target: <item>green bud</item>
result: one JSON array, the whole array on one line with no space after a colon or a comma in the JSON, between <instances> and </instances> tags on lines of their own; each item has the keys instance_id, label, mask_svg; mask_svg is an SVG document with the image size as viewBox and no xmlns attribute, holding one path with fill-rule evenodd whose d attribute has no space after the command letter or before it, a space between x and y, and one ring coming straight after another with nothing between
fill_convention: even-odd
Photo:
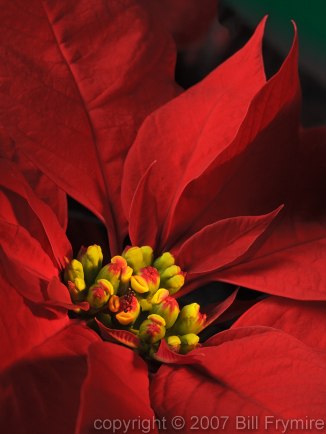
<instances>
[{"instance_id":1,"label":"green bud","mask_svg":"<svg viewBox=\"0 0 326 434\"><path fill-rule=\"evenodd\" d=\"M78 260L74 259L70 261L66 258L66 267L64 273L64 280L67 285L72 301L77 302L82 301L86 295L85 292L86 284L84 278L84 273L82 264Z\"/></svg>"},{"instance_id":2,"label":"green bud","mask_svg":"<svg viewBox=\"0 0 326 434\"><path fill-rule=\"evenodd\" d=\"M167 268L161 273L160 272L161 282L161 287L168 289L171 295L177 292L184 284L185 279L184 274L179 266L175 265L172 265Z\"/></svg>"},{"instance_id":3,"label":"green bud","mask_svg":"<svg viewBox=\"0 0 326 434\"><path fill-rule=\"evenodd\" d=\"M201 313L200 312L200 305L196 303L192 303L183 307L173 327L173 333L177 335L186 335L190 333L194 334L198 334L203 328L206 320L206 315Z\"/></svg>"},{"instance_id":4,"label":"green bud","mask_svg":"<svg viewBox=\"0 0 326 434\"><path fill-rule=\"evenodd\" d=\"M70 281L74 283L77 278L81 281L84 281L84 271L81 262L75 259L73 259L70 261L67 260L66 267L64 273L64 279L67 284L68 282L69 281Z\"/></svg>"},{"instance_id":5,"label":"green bud","mask_svg":"<svg viewBox=\"0 0 326 434\"><path fill-rule=\"evenodd\" d=\"M159 257L155 260L153 266L161 273L166 269L171 266L175 264L175 260L173 256L170 252L165 252Z\"/></svg>"},{"instance_id":6,"label":"green bud","mask_svg":"<svg viewBox=\"0 0 326 434\"><path fill-rule=\"evenodd\" d=\"M143 256L143 260L144 266L145 267L151 266L153 261L153 249L149 246L141 246L140 248Z\"/></svg>"},{"instance_id":7,"label":"green bud","mask_svg":"<svg viewBox=\"0 0 326 434\"><path fill-rule=\"evenodd\" d=\"M94 283L95 279L99 272L102 266L103 258L101 247L97 245L92 245L86 248L83 246L80 250L77 257L83 266L86 283L90 285Z\"/></svg>"}]
</instances>

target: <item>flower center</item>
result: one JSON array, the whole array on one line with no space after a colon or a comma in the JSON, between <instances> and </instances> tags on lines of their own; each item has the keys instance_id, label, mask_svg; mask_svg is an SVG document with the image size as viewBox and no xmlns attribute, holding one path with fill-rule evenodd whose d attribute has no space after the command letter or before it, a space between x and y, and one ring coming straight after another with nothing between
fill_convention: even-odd
<instances>
[{"instance_id":1,"label":"flower center","mask_svg":"<svg viewBox=\"0 0 326 434\"><path fill-rule=\"evenodd\" d=\"M148 246L134 247L127 247L120 256L113 256L109 263L103 266L103 257L101 248L95 244L87 248L81 247L76 259L66 260L66 267L64 273L64 280L73 302L76 306L75 312L80 313L84 309L83 316L105 328L109 335L116 330L125 330L123 343L127 345L130 341L135 348L135 338L139 350L149 355L156 351L163 338L172 351L186 353L197 346L199 339L197 335L204 328L206 316L199 312L200 306L196 303L184 306L181 310L177 301L174 296L184 285L186 273L175 263L175 259L169 251L154 259L153 249Z\"/></svg>"}]
</instances>

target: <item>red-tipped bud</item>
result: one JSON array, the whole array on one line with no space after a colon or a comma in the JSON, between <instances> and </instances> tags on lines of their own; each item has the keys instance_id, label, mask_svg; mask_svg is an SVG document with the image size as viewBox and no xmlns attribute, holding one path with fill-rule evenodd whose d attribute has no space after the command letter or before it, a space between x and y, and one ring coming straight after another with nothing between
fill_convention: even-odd
<instances>
[{"instance_id":1,"label":"red-tipped bud","mask_svg":"<svg viewBox=\"0 0 326 434\"><path fill-rule=\"evenodd\" d=\"M116 313L119 311L120 307L120 298L116 295L112 295L109 300L108 304L108 308L110 312L115 313Z\"/></svg>"},{"instance_id":2,"label":"red-tipped bud","mask_svg":"<svg viewBox=\"0 0 326 434\"><path fill-rule=\"evenodd\" d=\"M131 286L136 292L141 293L149 292L150 295L155 293L158 289L160 284L160 277L158 271L154 267L148 266L141 269L136 275L131 277Z\"/></svg>"},{"instance_id":3,"label":"red-tipped bud","mask_svg":"<svg viewBox=\"0 0 326 434\"><path fill-rule=\"evenodd\" d=\"M143 321L139 328L139 336L141 340L145 343L149 344L153 344L157 342L162 339L165 335L166 330L165 325L165 320L161 316L154 314L150 314L145 321Z\"/></svg>"},{"instance_id":4,"label":"red-tipped bud","mask_svg":"<svg viewBox=\"0 0 326 434\"><path fill-rule=\"evenodd\" d=\"M155 314L159 315L164 318L166 324L166 328L171 328L176 321L180 311L179 306L177 300L169 295L169 291L165 289L161 288L156 292L151 301L152 305L151 314Z\"/></svg>"},{"instance_id":5,"label":"red-tipped bud","mask_svg":"<svg viewBox=\"0 0 326 434\"><path fill-rule=\"evenodd\" d=\"M127 264L126 260L121 256L114 256L109 264L105 265L100 271L96 278L96 280L103 278L111 282L113 287L115 295L116 294L120 284L120 282L124 283L129 281L132 274L132 270Z\"/></svg>"},{"instance_id":6,"label":"red-tipped bud","mask_svg":"<svg viewBox=\"0 0 326 434\"><path fill-rule=\"evenodd\" d=\"M103 307L108 301L111 295L113 295L113 288L111 283L105 279L99 279L95 284L90 287L88 291L87 300L92 308L99 309Z\"/></svg>"}]
</instances>

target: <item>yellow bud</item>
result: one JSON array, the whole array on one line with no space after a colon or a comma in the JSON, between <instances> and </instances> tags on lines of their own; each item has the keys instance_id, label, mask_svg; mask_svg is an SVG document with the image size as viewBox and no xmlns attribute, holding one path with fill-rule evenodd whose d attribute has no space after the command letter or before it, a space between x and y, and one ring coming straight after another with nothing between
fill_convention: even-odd
<instances>
[{"instance_id":1,"label":"yellow bud","mask_svg":"<svg viewBox=\"0 0 326 434\"><path fill-rule=\"evenodd\" d=\"M133 273L133 269L131 267L127 266L122 270L121 275L121 282L123 283L128 283Z\"/></svg>"},{"instance_id":2,"label":"yellow bud","mask_svg":"<svg viewBox=\"0 0 326 434\"><path fill-rule=\"evenodd\" d=\"M81 292L82 291L86 288L86 285L84 280L80 278L76 278L74 283L77 290Z\"/></svg>"},{"instance_id":3,"label":"yellow bud","mask_svg":"<svg viewBox=\"0 0 326 434\"><path fill-rule=\"evenodd\" d=\"M145 298L146 299L141 299L139 300L140 306L143 312L144 311L148 311L152 308L152 304L149 300Z\"/></svg>"},{"instance_id":4,"label":"yellow bud","mask_svg":"<svg viewBox=\"0 0 326 434\"><path fill-rule=\"evenodd\" d=\"M153 295L158 289L160 285L160 276L156 268L150 266L146 266L148 267L141 268L137 274L137 276L141 276L145 281L147 285L150 295Z\"/></svg>"},{"instance_id":5,"label":"yellow bud","mask_svg":"<svg viewBox=\"0 0 326 434\"><path fill-rule=\"evenodd\" d=\"M199 342L199 338L196 334L192 333L191 333L181 336L180 337L181 345L180 349L180 353L185 354L192 350L196 348Z\"/></svg>"},{"instance_id":6,"label":"yellow bud","mask_svg":"<svg viewBox=\"0 0 326 434\"><path fill-rule=\"evenodd\" d=\"M68 287L71 297L72 301L76 302L83 301L86 295L85 291L86 285L84 278L84 273L82 264L78 260L74 259L70 262L66 257L66 267L64 273L64 279Z\"/></svg>"},{"instance_id":7,"label":"yellow bud","mask_svg":"<svg viewBox=\"0 0 326 434\"><path fill-rule=\"evenodd\" d=\"M181 341L179 337L175 335L173 335L166 338L165 338L170 349L175 352L178 353L180 350L181 345Z\"/></svg>"},{"instance_id":8,"label":"yellow bud","mask_svg":"<svg viewBox=\"0 0 326 434\"><path fill-rule=\"evenodd\" d=\"M141 294L145 293L149 291L149 287L146 281L143 277L136 275L134 276L132 276L130 281L131 285L131 288L136 292L140 294Z\"/></svg>"},{"instance_id":9,"label":"yellow bud","mask_svg":"<svg viewBox=\"0 0 326 434\"><path fill-rule=\"evenodd\" d=\"M135 322L140 312L140 307L139 303L137 299L134 295L130 294L126 294L125 296L120 297L120 310L116 315L116 320L122 325L129 325Z\"/></svg>"},{"instance_id":10,"label":"yellow bud","mask_svg":"<svg viewBox=\"0 0 326 434\"><path fill-rule=\"evenodd\" d=\"M110 311L111 312L115 313L119 311L120 305L120 300L118 296L116 295L112 295L109 300L108 307Z\"/></svg>"},{"instance_id":11,"label":"yellow bud","mask_svg":"<svg viewBox=\"0 0 326 434\"><path fill-rule=\"evenodd\" d=\"M151 300L152 304L158 304L162 302L163 300L169 296L169 292L168 290L164 288L160 288L154 295Z\"/></svg>"}]
</instances>

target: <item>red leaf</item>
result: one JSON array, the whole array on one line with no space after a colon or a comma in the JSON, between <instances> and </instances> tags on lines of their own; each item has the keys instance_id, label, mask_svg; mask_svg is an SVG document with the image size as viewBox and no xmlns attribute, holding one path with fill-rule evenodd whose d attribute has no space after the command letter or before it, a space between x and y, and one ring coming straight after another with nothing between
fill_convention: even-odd
<instances>
[{"instance_id":1,"label":"red leaf","mask_svg":"<svg viewBox=\"0 0 326 434\"><path fill-rule=\"evenodd\" d=\"M258 303L241 316L232 326L233 329L243 327L261 325L280 329L305 343L306 345L323 350L326 348L326 337L323 325L325 321L325 314L326 302L302 302L274 297L270 297Z\"/></svg>"},{"instance_id":2,"label":"red leaf","mask_svg":"<svg viewBox=\"0 0 326 434\"><path fill-rule=\"evenodd\" d=\"M48 205L56 215L59 222L63 229L66 230L68 217L67 210L67 203L66 194L60 189L46 176L21 152L19 150L14 142L7 134L4 129L0 127L0 154L1 158L5 158L11 160L17 165L38 198L40 199Z\"/></svg>"},{"instance_id":3,"label":"red leaf","mask_svg":"<svg viewBox=\"0 0 326 434\"><path fill-rule=\"evenodd\" d=\"M209 75L206 79L166 105L162 107L146 119L141 128L126 161L122 189L122 198L125 211L128 216L135 190L142 176L155 158L158 162L153 168L150 178L150 190L155 192L155 203L150 200L143 204L143 213L142 220L147 224L152 218L153 209L158 211L156 231L163 232L163 238L158 243L158 251L167 245L167 238L172 235L169 231L169 219L174 212L181 193L189 182L200 175L213 159L224 150L235 136L245 116L252 98L265 83L265 78L261 54L261 42L264 25L264 21L258 28L254 36L246 46ZM184 214L183 220L189 219L191 214ZM149 239L157 239L155 231ZM153 152L147 152L149 143ZM131 222L134 217L130 214Z\"/></svg>"},{"instance_id":4,"label":"red leaf","mask_svg":"<svg viewBox=\"0 0 326 434\"><path fill-rule=\"evenodd\" d=\"M126 232L126 223L120 204L121 171L124 158L140 124L151 111L175 95L176 89L173 79L174 57L172 44L160 27L135 0L105 2L94 0L90 9L88 0L44 1L33 0L28 3L18 0L8 3L3 0L0 4L5 11L1 16L1 102L0 121L5 124L9 134L39 168L69 194L89 208L99 217L106 221L110 234L110 242L113 254L120 250L120 244Z\"/></svg>"},{"instance_id":5,"label":"red leaf","mask_svg":"<svg viewBox=\"0 0 326 434\"><path fill-rule=\"evenodd\" d=\"M49 280L54 276L58 276L58 271L42 248L39 242L32 237L30 235L25 229L18 225L13 225L9 223L5 222L1 219L0 222L0 229L3 252L3 259L11 261L14 264L20 269L22 275L24 270L44 280ZM10 271L8 268L8 272L10 275Z\"/></svg>"},{"instance_id":6,"label":"red leaf","mask_svg":"<svg viewBox=\"0 0 326 434\"><path fill-rule=\"evenodd\" d=\"M224 301L215 306L210 306L212 305L205 306L205 308L201 309L201 312L206 314L207 316L204 329L211 325L213 325L219 318L232 304L234 302L238 292L239 288L238 288L230 294Z\"/></svg>"},{"instance_id":7,"label":"red leaf","mask_svg":"<svg viewBox=\"0 0 326 434\"><path fill-rule=\"evenodd\" d=\"M0 330L1 338L1 355L0 360L2 369L12 363L20 359L33 348L37 346L66 326L68 322L68 316L63 312L54 314L44 308L30 302L26 299L0 275L1 311L1 326Z\"/></svg>"},{"instance_id":8,"label":"red leaf","mask_svg":"<svg viewBox=\"0 0 326 434\"><path fill-rule=\"evenodd\" d=\"M53 212L46 204L36 197L34 192L27 183L25 179L15 165L7 160L1 160L0 185L5 188L5 193L9 200L10 204L11 212L2 208L0 214L2 218L22 229L26 229L34 239L41 243L44 250L59 268L64 268L64 257L71 255L71 247L67 239L64 231ZM27 246L11 245L11 252L17 255L16 249L20 250L23 249L27 250ZM6 202L6 198L2 196L1 200Z\"/></svg>"},{"instance_id":9,"label":"red leaf","mask_svg":"<svg viewBox=\"0 0 326 434\"><path fill-rule=\"evenodd\" d=\"M181 365L196 364L202 357L206 357L204 353L200 351L201 346L195 350L197 351L192 351L185 355L177 353L171 350L168 346L167 342L163 339L160 343L159 349L154 355L155 360L159 361L163 363Z\"/></svg>"},{"instance_id":10,"label":"red leaf","mask_svg":"<svg viewBox=\"0 0 326 434\"><path fill-rule=\"evenodd\" d=\"M80 389L87 372L86 356L90 343L100 340L95 333L81 325L71 325L48 339L38 346L29 350L19 362L13 364L6 370L1 373L0 414L1 426L6 434L14 434L22 432L29 434L42 434L46 433L57 434L71 434L74 430L79 404Z\"/></svg>"},{"instance_id":11,"label":"red leaf","mask_svg":"<svg viewBox=\"0 0 326 434\"><path fill-rule=\"evenodd\" d=\"M256 432L265 432L264 423L265 417L292 418L314 418L322 418L324 413L326 374L326 356L325 349L321 352L308 347L301 342L283 332L266 328L233 329L229 340L228 333L224 334L224 339L219 345L200 349L203 356L197 365L178 367L163 366L156 375L151 386L151 397L153 408L159 417L166 416L169 422L175 415L182 415L186 422L186 428L190 429L195 421L193 416L213 418L217 415L228 417L224 432L235 433L237 417L255 415L259 420L259 428ZM212 428L206 432L217 432ZM272 432L280 432L272 427Z\"/></svg>"},{"instance_id":12,"label":"red leaf","mask_svg":"<svg viewBox=\"0 0 326 434\"><path fill-rule=\"evenodd\" d=\"M2 243L1 258L1 269L8 282L25 298L35 303L67 309L73 308L67 288L58 279L60 270L64 264L64 257L70 254L71 248L63 230L52 211L44 202L37 198L25 179L14 164L6 160L1 160L0 184L4 187L0 196L1 207L0 216L0 230Z\"/></svg>"},{"instance_id":13,"label":"red leaf","mask_svg":"<svg viewBox=\"0 0 326 434\"><path fill-rule=\"evenodd\" d=\"M111 329L105 326L101 322L96 319L96 322L100 330L101 335L104 340L107 340L113 342L118 342L123 344L131 348L138 348L140 341L138 337L134 334L133 333L126 330L123 330Z\"/></svg>"},{"instance_id":14,"label":"red leaf","mask_svg":"<svg viewBox=\"0 0 326 434\"><path fill-rule=\"evenodd\" d=\"M152 404L159 417L164 413L171 422L173 416L182 415L189 429L194 420L193 415L212 418L217 415L224 415L228 417L224 431L232 434L236 429L236 421L245 420L241 416L257 416L259 423L257 432L266 432L265 421L275 416L284 420L295 418L322 418L324 413L326 374L326 342L324 330L326 324L324 303L304 303L273 297L264 300L253 307L236 322L232 329L218 334L209 339L201 348L190 353L192 359L188 366L162 366L152 381L151 394ZM275 426L269 424L269 431L280 432ZM182 400L177 399L182 389ZM207 396L214 396L213 400L207 400ZM176 365L181 361L175 360Z\"/></svg>"},{"instance_id":15,"label":"red leaf","mask_svg":"<svg viewBox=\"0 0 326 434\"><path fill-rule=\"evenodd\" d=\"M293 168L298 145L299 107L298 101L299 87L297 72L297 41L296 36L292 48L277 74L273 77L252 95L249 107L245 106L246 111L237 129L220 150L220 145L226 138L217 134L211 138L204 128L199 137L200 142L210 139L215 145L209 163L198 173L197 165L193 174L180 192L175 205L172 209L165 228L167 248L183 241L189 233L194 233L206 226L222 219L237 216L266 214L287 201L287 189ZM221 107L219 111L213 112L211 122L220 123L222 117L225 127L232 131L232 126L224 116L225 108ZM243 106L235 95L234 102ZM243 59L245 65L249 60ZM169 160L164 163L169 166Z\"/></svg>"},{"instance_id":16,"label":"red leaf","mask_svg":"<svg viewBox=\"0 0 326 434\"><path fill-rule=\"evenodd\" d=\"M282 218L274 228L265 242L249 260L221 273L221 279L230 282L256 289L263 288L265 292L297 299L314 300L325 300L326 276L324 270L324 260L326 252L326 211L324 198L326 194L325 180L326 160L326 129L305 130L301 135L301 142L298 155L295 161L295 168L288 191L289 201Z\"/></svg>"},{"instance_id":17,"label":"red leaf","mask_svg":"<svg viewBox=\"0 0 326 434\"><path fill-rule=\"evenodd\" d=\"M182 269L187 272L187 282L191 282L199 274L203 274L201 283L205 283L205 275L233 265L235 263L240 262L252 246L264 233L279 213L282 207L268 214L260 216L245 216L237 217L221 220L207 226L187 239L179 248L171 250L175 255Z\"/></svg>"},{"instance_id":18,"label":"red leaf","mask_svg":"<svg viewBox=\"0 0 326 434\"><path fill-rule=\"evenodd\" d=\"M128 428L128 432L139 433L144 432L141 423L145 423L149 420L153 423L155 416L151 408L148 389L149 385L147 367L145 362L131 350L111 343L99 343L91 346L88 361L89 371L81 393L81 403L76 431L76 434L87 434L93 431L95 422L100 423L106 420L115 423L131 423L134 419L134 426ZM115 426L117 432L123 432L124 426ZM148 432L158 432L155 428ZM109 430L113 433L113 424Z\"/></svg>"}]
</instances>

